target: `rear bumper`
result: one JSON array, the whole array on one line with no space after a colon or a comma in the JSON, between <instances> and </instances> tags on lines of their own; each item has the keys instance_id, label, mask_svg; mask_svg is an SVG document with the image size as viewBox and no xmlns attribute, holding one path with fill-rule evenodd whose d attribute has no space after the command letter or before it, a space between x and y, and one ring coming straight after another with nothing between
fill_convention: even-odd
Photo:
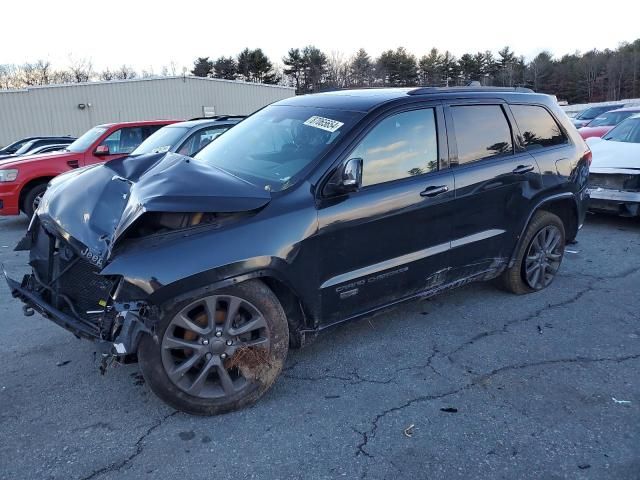
<instances>
[{"instance_id":1,"label":"rear bumper","mask_svg":"<svg viewBox=\"0 0 640 480\"><path fill-rule=\"evenodd\" d=\"M20 215L19 203L20 185L13 182L0 182L0 216Z\"/></svg>"}]
</instances>

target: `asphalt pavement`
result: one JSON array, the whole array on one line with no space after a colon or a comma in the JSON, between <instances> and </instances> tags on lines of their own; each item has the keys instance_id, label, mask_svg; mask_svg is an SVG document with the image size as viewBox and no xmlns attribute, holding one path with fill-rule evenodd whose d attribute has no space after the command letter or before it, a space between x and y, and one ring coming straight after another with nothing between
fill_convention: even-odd
<instances>
[{"instance_id":1,"label":"asphalt pavement","mask_svg":"<svg viewBox=\"0 0 640 480\"><path fill-rule=\"evenodd\" d=\"M640 479L640 221L591 215L576 244L569 247L558 278L546 291L519 297L498 290L489 284L474 284L426 301L409 303L381 315L330 330L305 349L290 352L285 371L274 387L254 407L218 417L204 418L179 414L159 401L145 385L136 365L120 366L100 375L92 343L80 340L40 316L23 317L20 303L10 297L6 284L0 284L0 465L0 479L83 479L168 478L209 479L355 479ZM0 260L16 278L25 271L26 255L12 250L27 226L25 218L0 218Z\"/></svg>"}]
</instances>

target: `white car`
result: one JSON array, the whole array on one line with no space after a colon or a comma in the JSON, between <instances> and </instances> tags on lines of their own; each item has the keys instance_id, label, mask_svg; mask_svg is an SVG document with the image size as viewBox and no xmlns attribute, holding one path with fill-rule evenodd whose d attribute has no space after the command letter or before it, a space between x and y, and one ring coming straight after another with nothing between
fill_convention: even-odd
<instances>
[{"instance_id":1,"label":"white car","mask_svg":"<svg viewBox=\"0 0 640 480\"><path fill-rule=\"evenodd\" d=\"M589 193L591 198L589 209L614 213L625 216L640 216L640 113L626 119L601 138L597 137L588 138L587 142L592 152L592 160L589 176Z\"/></svg>"}]
</instances>

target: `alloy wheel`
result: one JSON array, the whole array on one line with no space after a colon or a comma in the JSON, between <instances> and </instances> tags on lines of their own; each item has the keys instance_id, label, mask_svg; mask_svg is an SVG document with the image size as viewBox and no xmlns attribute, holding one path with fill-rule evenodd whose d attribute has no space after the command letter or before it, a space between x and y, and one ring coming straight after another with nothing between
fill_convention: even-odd
<instances>
[{"instance_id":1,"label":"alloy wheel","mask_svg":"<svg viewBox=\"0 0 640 480\"><path fill-rule=\"evenodd\" d=\"M564 246L562 243L562 235L559 229L553 225L548 225L540 230L534 237L531 242L525 258L525 278L529 287L535 290L539 290L549 285L555 276L559 268L562 259Z\"/></svg>"},{"instance_id":2,"label":"alloy wheel","mask_svg":"<svg viewBox=\"0 0 640 480\"><path fill-rule=\"evenodd\" d=\"M263 314L251 303L241 298L228 295L212 295L201 299L183 308L172 319L163 336L161 347L162 362L169 379L184 392L199 398L220 399L241 394L252 388L253 382L258 371L268 365L270 345L270 332Z\"/></svg>"}]
</instances>

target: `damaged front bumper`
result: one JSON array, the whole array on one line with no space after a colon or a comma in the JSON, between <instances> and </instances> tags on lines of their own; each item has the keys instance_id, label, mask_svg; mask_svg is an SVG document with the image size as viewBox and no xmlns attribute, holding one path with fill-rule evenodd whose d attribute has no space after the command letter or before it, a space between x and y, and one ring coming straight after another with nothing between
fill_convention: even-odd
<instances>
[{"instance_id":1,"label":"damaged front bumper","mask_svg":"<svg viewBox=\"0 0 640 480\"><path fill-rule=\"evenodd\" d=\"M612 189L600 187L592 187L587 190L590 197L589 206L589 210L602 211L625 216L638 216L640 213L640 192L629 191Z\"/></svg>"},{"instance_id":2,"label":"damaged front bumper","mask_svg":"<svg viewBox=\"0 0 640 480\"><path fill-rule=\"evenodd\" d=\"M121 357L136 353L140 339L143 334L153 334L141 318L138 311L126 310L117 313L114 320L113 330L118 331L113 340L108 340L98 324L62 311L49 304L38 292L33 289L34 279L33 275L25 275L21 284L12 278L3 270L3 274L13 297L22 300L24 316L31 316L36 312L72 333L79 338L87 339L95 342L99 352L103 355Z\"/></svg>"},{"instance_id":3,"label":"damaged front bumper","mask_svg":"<svg viewBox=\"0 0 640 480\"><path fill-rule=\"evenodd\" d=\"M24 315L30 316L37 312L78 337L93 341L104 356L125 357L136 353L141 336L152 332L148 325L152 310L145 301L118 302L115 292L120 282L119 277L101 275L98 267L87 260L82 254L81 246L62 235L50 233L35 217L26 235L15 250L30 250L31 273L24 276L21 282L11 278L2 270L13 297L22 301Z\"/></svg>"}]
</instances>

